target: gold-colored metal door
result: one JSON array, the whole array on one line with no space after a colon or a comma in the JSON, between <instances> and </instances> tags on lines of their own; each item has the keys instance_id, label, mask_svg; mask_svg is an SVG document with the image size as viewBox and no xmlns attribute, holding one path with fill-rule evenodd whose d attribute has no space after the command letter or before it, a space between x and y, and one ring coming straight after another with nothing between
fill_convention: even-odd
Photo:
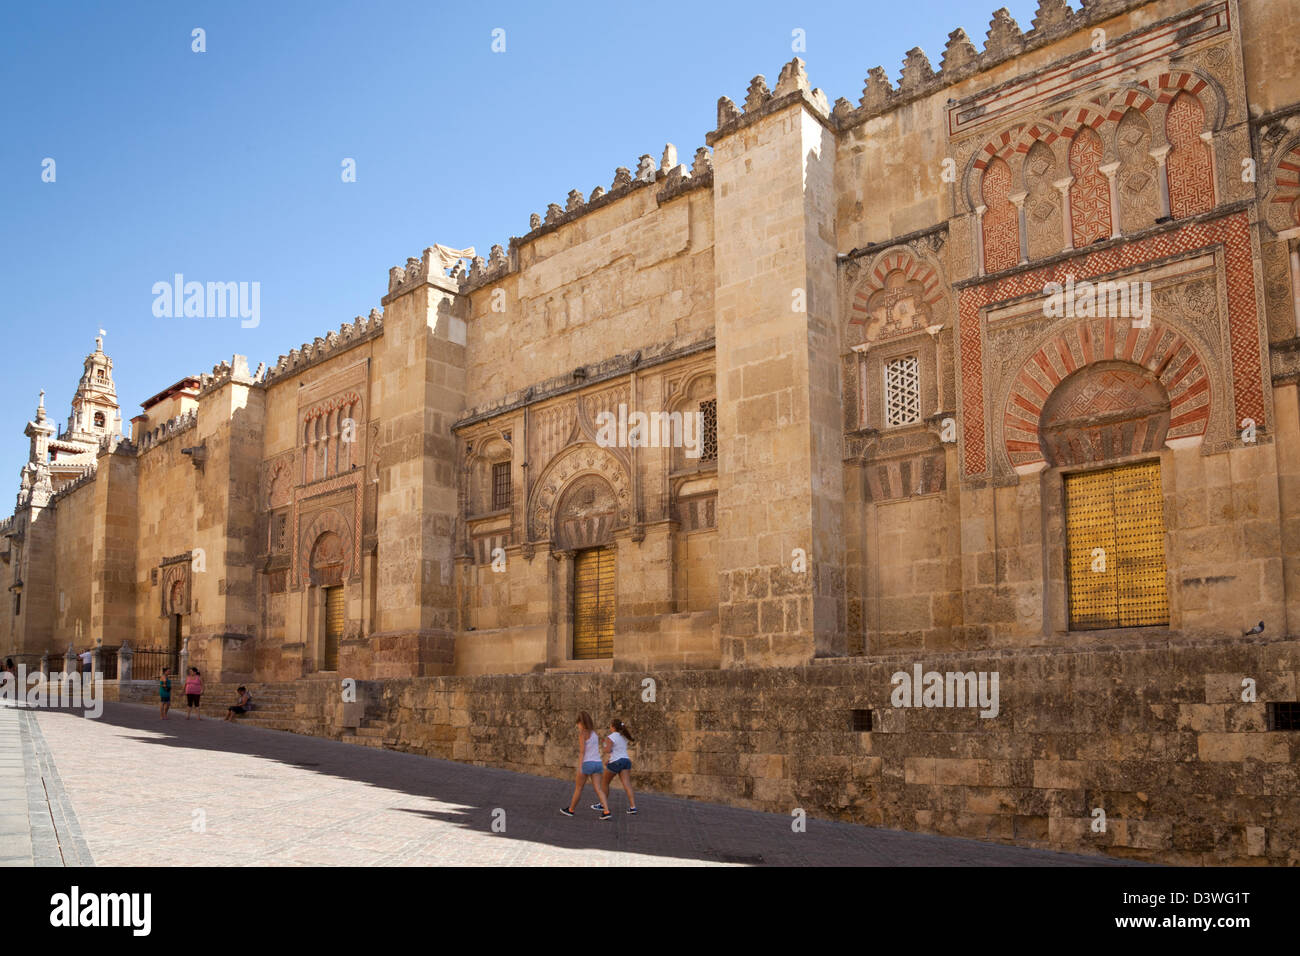
<instances>
[{"instance_id":1,"label":"gold-colored metal door","mask_svg":"<svg viewBox=\"0 0 1300 956\"><path fill-rule=\"evenodd\" d=\"M339 644L344 632L345 615L344 588L340 586L325 588L325 639L321 671L337 671Z\"/></svg>"},{"instance_id":2,"label":"gold-colored metal door","mask_svg":"<svg viewBox=\"0 0 1300 956\"><path fill-rule=\"evenodd\" d=\"M1070 626L1078 630L1167 624L1169 611L1164 543L1163 499L1158 461L1066 476L1065 483Z\"/></svg>"},{"instance_id":3,"label":"gold-colored metal door","mask_svg":"<svg viewBox=\"0 0 1300 956\"><path fill-rule=\"evenodd\" d=\"M614 589L615 579L615 558L613 549L600 548L578 552L575 557L573 618L574 622L573 658L579 660L613 658L615 603Z\"/></svg>"}]
</instances>

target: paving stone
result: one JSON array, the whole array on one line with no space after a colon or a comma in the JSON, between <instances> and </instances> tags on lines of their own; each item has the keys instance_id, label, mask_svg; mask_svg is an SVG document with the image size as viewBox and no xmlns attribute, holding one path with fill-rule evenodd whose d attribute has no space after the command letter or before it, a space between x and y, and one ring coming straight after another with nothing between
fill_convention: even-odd
<instances>
[{"instance_id":1,"label":"paving stone","mask_svg":"<svg viewBox=\"0 0 1300 956\"><path fill-rule=\"evenodd\" d=\"M792 833L789 817L646 793L638 795L639 816L625 815L626 796L617 788L611 796L614 818L604 823L587 807L596 799L588 788L573 819L557 812L570 796L571 784L551 779L218 721L159 720L155 709L140 705L108 704L101 720L88 720L63 712L42 711L35 717L96 864L112 866L157 865L621 865L1114 865L1115 861L813 820L804 834ZM504 810L505 833L492 832L495 810Z\"/></svg>"}]
</instances>

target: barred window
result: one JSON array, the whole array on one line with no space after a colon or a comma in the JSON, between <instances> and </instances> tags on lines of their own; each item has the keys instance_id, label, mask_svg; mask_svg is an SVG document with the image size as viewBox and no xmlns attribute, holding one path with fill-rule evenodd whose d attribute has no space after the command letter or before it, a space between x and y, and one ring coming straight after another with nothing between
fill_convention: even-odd
<instances>
[{"instance_id":1,"label":"barred window","mask_svg":"<svg viewBox=\"0 0 1300 956\"><path fill-rule=\"evenodd\" d=\"M718 452L717 441L717 407L716 399L711 399L698 404L702 418L702 444L701 461L716 461Z\"/></svg>"},{"instance_id":2,"label":"barred window","mask_svg":"<svg viewBox=\"0 0 1300 956\"><path fill-rule=\"evenodd\" d=\"M512 463L508 462L493 463L492 470L492 506L493 510L502 510L510 507L512 502L512 493L510 469Z\"/></svg>"},{"instance_id":3,"label":"barred window","mask_svg":"<svg viewBox=\"0 0 1300 956\"><path fill-rule=\"evenodd\" d=\"M912 355L888 361L885 365L885 426L897 426L915 423L921 421L921 395L918 356Z\"/></svg>"},{"instance_id":4,"label":"barred window","mask_svg":"<svg viewBox=\"0 0 1300 956\"><path fill-rule=\"evenodd\" d=\"M272 520L271 535L271 547L273 551L279 552L285 550L286 543L287 523L287 514L281 513L273 516Z\"/></svg>"}]
</instances>

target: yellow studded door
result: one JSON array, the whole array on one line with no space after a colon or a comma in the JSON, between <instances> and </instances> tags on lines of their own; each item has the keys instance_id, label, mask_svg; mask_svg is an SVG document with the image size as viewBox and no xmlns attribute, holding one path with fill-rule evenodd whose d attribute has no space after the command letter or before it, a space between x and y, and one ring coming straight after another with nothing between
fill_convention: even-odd
<instances>
[{"instance_id":1,"label":"yellow studded door","mask_svg":"<svg viewBox=\"0 0 1300 956\"><path fill-rule=\"evenodd\" d=\"M339 646L344 630L345 617L344 588L340 586L325 588L326 621L325 638L321 670L335 672L338 668L338 658Z\"/></svg>"},{"instance_id":2,"label":"yellow studded door","mask_svg":"<svg viewBox=\"0 0 1300 956\"><path fill-rule=\"evenodd\" d=\"M598 548L578 552L575 557L574 571L573 642L573 659L580 660L613 658L614 612L615 554L612 549Z\"/></svg>"},{"instance_id":3,"label":"yellow studded door","mask_svg":"<svg viewBox=\"0 0 1300 956\"><path fill-rule=\"evenodd\" d=\"M1169 613L1164 544L1163 499L1158 461L1066 476L1065 483L1070 626L1075 629L1095 629L1168 624Z\"/></svg>"}]
</instances>

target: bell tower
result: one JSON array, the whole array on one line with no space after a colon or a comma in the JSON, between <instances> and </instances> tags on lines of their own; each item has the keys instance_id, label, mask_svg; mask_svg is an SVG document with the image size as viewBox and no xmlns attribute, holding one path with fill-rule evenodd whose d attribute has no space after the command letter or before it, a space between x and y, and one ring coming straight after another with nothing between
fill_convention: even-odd
<instances>
[{"instance_id":1,"label":"bell tower","mask_svg":"<svg viewBox=\"0 0 1300 956\"><path fill-rule=\"evenodd\" d=\"M103 335L95 338L96 349L84 359L84 371L71 404L71 413L63 437L75 440L98 440L109 435L121 435L120 407L117 400L115 384L112 377L112 359L103 352Z\"/></svg>"}]
</instances>

